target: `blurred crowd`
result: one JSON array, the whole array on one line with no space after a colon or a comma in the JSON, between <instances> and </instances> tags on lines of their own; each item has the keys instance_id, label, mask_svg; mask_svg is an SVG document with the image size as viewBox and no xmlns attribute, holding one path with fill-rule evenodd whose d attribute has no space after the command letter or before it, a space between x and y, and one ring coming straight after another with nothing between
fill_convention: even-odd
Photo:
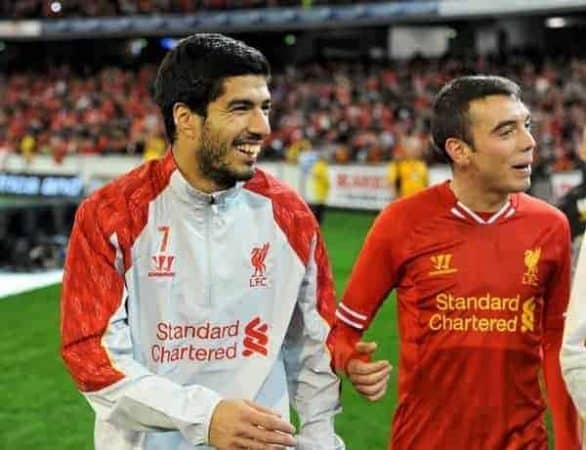
<instances>
[{"instance_id":1,"label":"blurred crowd","mask_svg":"<svg viewBox=\"0 0 586 450\"><path fill-rule=\"evenodd\" d=\"M74 17L91 17L142 14L158 14L195 13L200 11L213 10L219 10L301 6L306 8L316 5L330 4L339 5L357 3L356 1L346 0L93 0L89 1L85 0L0 0L0 18L7 19L26 19ZM383 0L363 0L371 3ZM410 0L393 0L397 2Z\"/></svg>"},{"instance_id":2,"label":"blurred crowd","mask_svg":"<svg viewBox=\"0 0 586 450\"><path fill-rule=\"evenodd\" d=\"M532 112L535 136L538 143L537 166L549 171L561 171L574 168L577 163L576 152L586 120L586 60L575 59L565 62L542 61L538 64L529 62L528 58L509 59L506 64L480 57L470 60L444 58L440 60L414 59L410 61L380 64L344 63L313 64L286 68L283 72L274 74L271 86L273 98L272 124L273 133L267 141L266 158L296 162L302 152L311 149L325 150L336 163L358 162L373 163L392 160L405 154L416 155L430 163L438 162L430 146L429 126L431 102L440 85L457 75L475 73L493 73L511 77L523 86L525 100ZM156 158L164 152L166 145L162 120L150 92L156 67L147 65L136 71L110 67L82 76L68 67L53 68L45 73L16 73L0 76L0 152L18 152L30 160L36 154L51 154L57 162L72 153L91 154L144 154L146 159Z\"/></svg>"},{"instance_id":3,"label":"blurred crowd","mask_svg":"<svg viewBox=\"0 0 586 450\"><path fill-rule=\"evenodd\" d=\"M154 67L146 66L137 72L110 67L91 75L82 76L71 71L68 66L51 69L46 73L15 73L0 81L0 150L20 152L28 161L36 154L51 154L58 163L68 154L76 153L87 154L115 154L134 153L159 154L165 149L164 130L158 109L151 97L150 87L155 71Z\"/></svg>"},{"instance_id":4,"label":"blurred crowd","mask_svg":"<svg viewBox=\"0 0 586 450\"><path fill-rule=\"evenodd\" d=\"M291 68L283 74L274 76L273 93L275 111L273 122L274 133L269 144L269 154L295 161L300 150L316 146L329 149L336 163L387 161L407 155L424 159L431 164L439 160L430 143L431 107L434 95L444 83L458 75L481 73L498 74L512 78L522 86L524 99L532 112L533 130L537 143L536 166L545 170L561 171L574 168L578 162L576 151L582 140L582 131L586 124L586 59L575 59L565 62L541 61L537 64L524 57L509 57L505 63L481 57L470 60L459 58L435 60L415 59L408 62L381 66L366 66L362 64L348 64L314 65L298 69Z\"/></svg>"}]
</instances>

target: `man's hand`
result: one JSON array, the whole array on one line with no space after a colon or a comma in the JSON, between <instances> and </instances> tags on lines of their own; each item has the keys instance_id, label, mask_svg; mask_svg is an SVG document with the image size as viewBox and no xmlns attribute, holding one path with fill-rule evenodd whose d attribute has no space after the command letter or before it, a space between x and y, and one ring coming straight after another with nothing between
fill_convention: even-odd
<instances>
[{"instance_id":1,"label":"man's hand","mask_svg":"<svg viewBox=\"0 0 586 450\"><path fill-rule=\"evenodd\" d=\"M349 361L347 365L347 375L357 391L370 401L375 401L381 398L385 395L390 373L392 368L389 362L385 360L370 362L369 358L375 351L378 345L374 342L365 342L361 341L356 344L355 348L357 353L364 357L365 360L354 358Z\"/></svg>"},{"instance_id":2,"label":"man's hand","mask_svg":"<svg viewBox=\"0 0 586 450\"><path fill-rule=\"evenodd\" d=\"M209 444L219 450L238 450L242 449L259 450L271 450L287 446L295 446L296 442L292 435L295 431L294 427L289 423L281 418L276 412L247 400L223 400L218 403L213 413L209 429Z\"/></svg>"}]
</instances>

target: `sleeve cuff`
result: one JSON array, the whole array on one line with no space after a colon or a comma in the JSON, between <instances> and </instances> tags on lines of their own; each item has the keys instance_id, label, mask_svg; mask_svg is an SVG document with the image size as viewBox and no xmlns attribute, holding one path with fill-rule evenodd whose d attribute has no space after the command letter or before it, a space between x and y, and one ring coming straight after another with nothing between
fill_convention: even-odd
<instances>
[{"instance_id":1,"label":"sleeve cuff","mask_svg":"<svg viewBox=\"0 0 586 450\"><path fill-rule=\"evenodd\" d=\"M308 423L303 426L300 432L296 437L297 441L296 450L344 450L343 441L335 434L334 427L334 423L333 416L324 420Z\"/></svg>"},{"instance_id":2,"label":"sleeve cuff","mask_svg":"<svg viewBox=\"0 0 586 450\"><path fill-rule=\"evenodd\" d=\"M188 408L192 411L194 411L194 415L188 424L180 428L181 432L189 442L195 445L204 445L209 443L209 430L212 417L216 407L222 398L219 394L212 390L198 386L192 389L188 395Z\"/></svg>"}]
</instances>

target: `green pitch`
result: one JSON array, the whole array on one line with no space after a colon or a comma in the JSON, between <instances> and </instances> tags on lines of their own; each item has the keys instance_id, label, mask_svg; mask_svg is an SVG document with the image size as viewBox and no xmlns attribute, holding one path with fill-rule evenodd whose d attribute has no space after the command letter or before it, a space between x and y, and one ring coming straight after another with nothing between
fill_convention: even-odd
<instances>
[{"instance_id":1,"label":"green pitch","mask_svg":"<svg viewBox=\"0 0 586 450\"><path fill-rule=\"evenodd\" d=\"M35 205L42 204L40 200L35 198L20 196L8 196L0 195L0 210L5 208L24 207Z\"/></svg>"},{"instance_id":2,"label":"green pitch","mask_svg":"<svg viewBox=\"0 0 586 450\"><path fill-rule=\"evenodd\" d=\"M60 286L54 286L0 301L0 316L4 325L0 328L0 449L37 450L91 450L93 446L92 437L93 413L81 395L77 392L62 363L58 353L59 315L58 301ZM388 392L384 399L375 403L367 402L354 393L348 382L343 382L343 412L336 418L337 430L345 441L348 450L386 450L390 419L396 399L397 374L393 371ZM323 229L333 267L338 295L342 291L366 232L375 217L371 214L327 211ZM389 359L395 365L397 360L397 336L394 301L386 301L366 337L379 342L378 357Z\"/></svg>"},{"instance_id":3,"label":"green pitch","mask_svg":"<svg viewBox=\"0 0 586 450\"><path fill-rule=\"evenodd\" d=\"M45 207L51 205L58 205L71 202L67 200L57 198L39 197L18 196L0 195L0 214L3 210L10 209L32 207Z\"/></svg>"}]
</instances>

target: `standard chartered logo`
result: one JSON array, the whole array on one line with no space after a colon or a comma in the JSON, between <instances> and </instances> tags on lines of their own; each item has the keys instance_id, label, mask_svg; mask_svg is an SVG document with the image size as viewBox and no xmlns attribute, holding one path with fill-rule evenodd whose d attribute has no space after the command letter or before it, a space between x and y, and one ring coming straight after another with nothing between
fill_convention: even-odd
<instances>
[{"instance_id":1,"label":"standard chartered logo","mask_svg":"<svg viewBox=\"0 0 586 450\"><path fill-rule=\"evenodd\" d=\"M534 331L535 315L534 310L535 312L535 303L533 297L523 303L521 319L522 322L521 329L524 332L530 331Z\"/></svg>"},{"instance_id":2,"label":"standard chartered logo","mask_svg":"<svg viewBox=\"0 0 586 450\"><path fill-rule=\"evenodd\" d=\"M428 323L429 328L434 331L457 331L466 332L470 331L512 333L520 331L525 332L534 331L535 321L535 310L536 306L534 298L522 301L519 294L513 297L498 297L489 292L479 296L458 296L451 293L443 292L436 295L435 304L438 311L431 316Z\"/></svg>"}]
</instances>

